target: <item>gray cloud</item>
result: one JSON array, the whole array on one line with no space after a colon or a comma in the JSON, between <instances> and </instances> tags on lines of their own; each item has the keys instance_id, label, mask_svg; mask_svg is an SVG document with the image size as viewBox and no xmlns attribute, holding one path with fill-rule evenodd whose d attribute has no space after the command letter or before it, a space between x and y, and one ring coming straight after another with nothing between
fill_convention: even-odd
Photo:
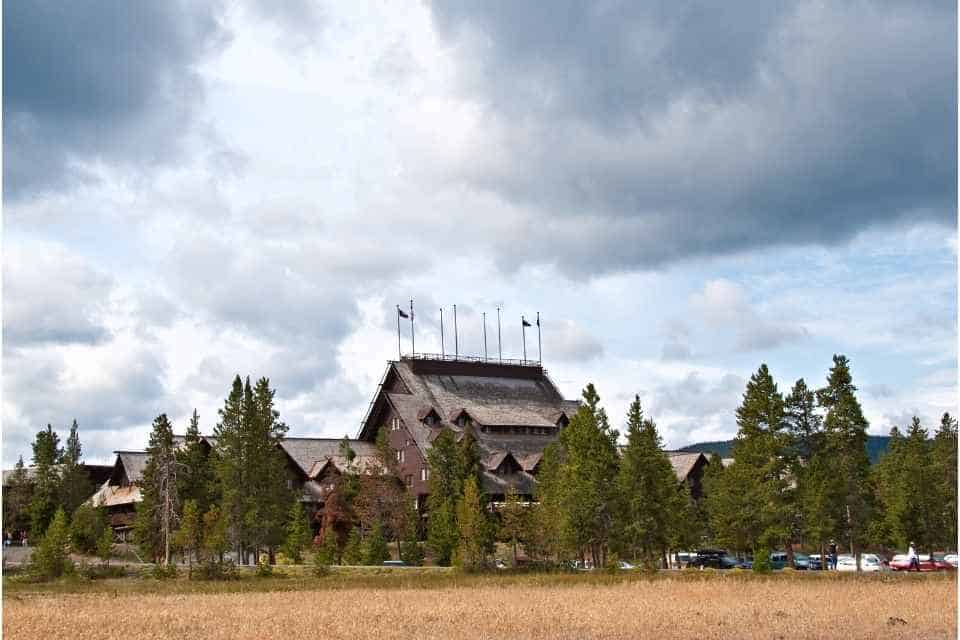
<instances>
[{"instance_id":1,"label":"gray cloud","mask_svg":"<svg viewBox=\"0 0 960 640\"><path fill-rule=\"evenodd\" d=\"M19 197L40 190L55 189L95 178L98 163L143 170L170 161L181 153L184 134L191 128L195 107L204 94L193 67L209 51L226 38L218 21L219 3L168 2L150 3L61 2L14 0L3 5L3 115L5 196Z\"/></svg>"},{"instance_id":2,"label":"gray cloud","mask_svg":"<svg viewBox=\"0 0 960 640\"><path fill-rule=\"evenodd\" d=\"M753 306L740 286L728 280L719 279L707 282L703 290L692 297L691 307L708 325L726 331L732 331L734 335L735 349L744 352L772 349L806 338L809 334L805 327L783 318L770 318L763 315Z\"/></svg>"},{"instance_id":3,"label":"gray cloud","mask_svg":"<svg viewBox=\"0 0 960 640\"><path fill-rule=\"evenodd\" d=\"M557 261L573 274L657 265L688 256L710 255L770 245L841 242L870 225L923 217L953 225L956 178L956 8L948 5L865 2L856 4L751 2L719 7L713 3L583 3L435 2L431 5L436 30L460 57L464 94L482 108L473 154L459 168L456 178L532 209L517 236L537 239L501 258L508 264L521 260Z\"/></svg>"},{"instance_id":4,"label":"gray cloud","mask_svg":"<svg viewBox=\"0 0 960 640\"><path fill-rule=\"evenodd\" d=\"M107 300L114 286L113 279L95 268L85 259L67 251L58 245L46 243L35 243L24 247L9 243L4 252L3 263L4 292L3 299L3 326L5 350L25 345L44 343L96 343L110 336L103 323Z\"/></svg>"}]
</instances>

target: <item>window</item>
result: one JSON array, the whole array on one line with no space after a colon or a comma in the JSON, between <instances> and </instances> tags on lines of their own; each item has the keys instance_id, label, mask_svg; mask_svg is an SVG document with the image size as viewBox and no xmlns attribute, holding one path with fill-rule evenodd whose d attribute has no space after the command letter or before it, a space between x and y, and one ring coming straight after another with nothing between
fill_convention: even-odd
<instances>
[{"instance_id":1,"label":"window","mask_svg":"<svg viewBox=\"0 0 960 640\"><path fill-rule=\"evenodd\" d=\"M294 487L294 483L293 479L289 479L288 477L287 484L287 488L288 490L292 490Z\"/></svg>"},{"instance_id":2,"label":"window","mask_svg":"<svg viewBox=\"0 0 960 640\"><path fill-rule=\"evenodd\" d=\"M435 418L433 414L428 414L424 419L424 423L429 426L431 426L434 424Z\"/></svg>"},{"instance_id":3,"label":"window","mask_svg":"<svg viewBox=\"0 0 960 640\"><path fill-rule=\"evenodd\" d=\"M408 473L405 477L405 482L408 487L412 486L413 480L412 481L413 476L409 474Z\"/></svg>"},{"instance_id":4,"label":"window","mask_svg":"<svg viewBox=\"0 0 960 640\"><path fill-rule=\"evenodd\" d=\"M395 451L396 461L396 462L401 463L405 462L405 458L404 451L401 449Z\"/></svg>"},{"instance_id":5,"label":"window","mask_svg":"<svg viewBox=\"0 0 960 640\"><path fill-rule=\"evenodd\" d=\"M392 430L395 431L399 431L400 429L400 420L397 416L392 419Z\"/></svg>"},{"instance_id":6,"label":"window","mask_svg":"<svg viewBox=\"0 0 960 640\"><path fill-rule=\"evenodd\" d=\"M425 481L429 480L429 469L426 467L421 467L420 473L420 477L421 481Z\"/></svg>"}]
</instances>

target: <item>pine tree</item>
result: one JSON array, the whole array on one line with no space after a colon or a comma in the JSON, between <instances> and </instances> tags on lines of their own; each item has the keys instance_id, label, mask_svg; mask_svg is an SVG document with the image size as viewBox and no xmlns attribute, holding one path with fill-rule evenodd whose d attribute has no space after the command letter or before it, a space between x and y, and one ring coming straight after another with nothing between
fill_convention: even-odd
<instances>
[{"instance_id":1,"label":"pine tree","mask_svg":"<svg viewBox=\"0 0 960 640\"><path fill-rule=\"evenodd\" d=\"M196 500L190 499L184 502L180 523L175 539L176 545L181 551L188 564L188 575L192 577L192 567L194 560L198 556L203 543L203 529L201 513Z\"/></svg>"},{"instance_id":2,"label":"pine tree","mask_svg":"<svg viewBox=\"0 0 960 640\"><path fill-rule=\"evenodd\" d=\"M364 539L362 546L362 560L364 565L375 566L382 565L384 561L390 558L386 539L384 535L382 523L376 521L368 534Z\"/></svg>"},{"instance_id":3,"label":"pine tree","mask_svg":"<svg viewBox=\"0 0 960 640\"><path fill-rule=\"evenodd\" d=\"M325 566L338 564L339 549L338 549L336 533L329 529L325 534L319 547L316 552L319 557L318 562Z\"/></svg>"},{"instance_id":4,"label":"pine tree","mask_svg":"<svg viewBox=\"0 0 960 640\"><path fill-rule=\"evenodd\" d=\"M822 418L816 411L816 394L806 386L804 379L799 378L784 401L784 421L786 444L783 455L787 473L794 483L794 490L786 494L790 499L787 507L790 511L788 545L790 540L805 534L822 548L831 532L824 525L833 521L827 511L832 507L830 487L827 483L833 482L834 478L822 469L823 459L813 461L816 457L823 458L824 436L822 429Z\"/></svg>"},{"instance_id":5,"label":"pine tree","mask_svg":"<svg viewBox=\"0 0 960 640\"><path fill-rule=\"evenodd\" d=\"M722 473L722 486L714 489L726 504L711 509L718 536L735 545L738 550L751 550L756 553L788 539L792 509L786 477L787 468L784 453L787 443L784 432L784 418L783 400L767 367L764 363L748 382L741 404L737 410L738 432L733 445L733 464Z\"/></svg>"},{"instance_id":6,"label":"pine tree","mask_svg":"<svg viewBox=\"0 0 960 640\"><path fill-rule=\"evenodd\" d=\"M903 547L915 541L920 549L932 551L942 537L942 515L937 474L931 453L932 446L918 418L914 417L904 437L896 430L892 431L888 451L883 457L874 472L877 499L881 508L872 529L872 537Z\"/></svg>"},{"instance_id":7,"label":"pine tree","mask_svg":"<svg viewBox=\"0 0 960 640\"><path fill-rule=\"evenodd\" d=\"M466 570L476 570L484 567L486 563L487 549L485 538L487 531L486 515L482 505L481 493L475 477L469 477L466 481L464 493L457 505L456 516L458 527L458 537L457 556L458 564Z\"/></svg>"},{"instance_id":8,"label":"pine tree","mask_svg":"<svg viewBox=\"0 0 960 640\"><path fill-rule=\"evenodd\" d=\"M599 405L600 398L592 384L588 384L583 393L584 402L569 423L560 433L559 440L545 450L541 474L545 481L540 492L545 508L541 515L555 519L559 551L569 555L589 554L595 566L604 566L615 526L617 479L619 462L616 445L618 432L610 428L606 412Z\"/></svg>"},{"instance_id":9,"label":"pine tree","mask_svg":"<svg viewBox=\"0 0 960 640\"><path fill-rule=\"evenodd\" d=\"M28 475L21 454L10 478L8 486L3 493L3 522L9 532L28 531L31 525L30 518L30 507L33 494L33 484Z\"/></svg>"},{"instance_id":10,"label":"pine tree","mask_svg":"<svg viewBox=\"0 0 960 640\"><path fill-rule=\"evenodd\" d=\"M106 522L105 515L100 509L95 508L89 504L82 504L74 512L71 519L69 530L71 545L77 552L87 554L94 554L96 550L96 545L104 530L109 527Z\"/></svg>"},{"instance_id":11,"label":"pine tree","mask_svg":"<svg viewBox=\"0 0 960 640\"><path fill-rule=\"evenodd\" d=\"M203 537L202 550L208 561L212 562L222 556L230 547L228 532L228 522L218 506L214 503L203 516Z\"/></svg>"},{"instance_id":12,"label":"pine tree","mask_svg":"<svg viewBox=\"0 0 960 640\"><path fill-rule=\"evenodd\" d=\"M59 445L59 438L48 423L45 430L38 432L32 446L34 471L33 490L30 505L31 537L38 539L44 535L61 501L60 497L61 479L57 465L63 452Z\"/></svg>"},{"instance_id":13,"label":"pine tree","mask_svg":"<svg viewBox=\"0 0 960 640\"><path fill-rule=\"evenodd\" d=\"M273 549L283 542L283 527L292 495L286 486L287 472L283 454L279 445L288 430L273 407L274 390L270 389L268 379L262 377L252 389L248 378L244 384L237 375L223 409L219 411L221 420L215 428L217 438L216 477L231 540L236 546L241 557L253 551L254 555L263 546Z\"/></svg>"},{"instance_id":14,"label":"pine tree","mask_svg":"<svg viewBox=\"0 0 960 640\"><path fill-rule=\"evenodd\" d=\"M653 421L644 419L639 398L637 395L629 408L627 418L627 443L622 456L617 483L622 504L619 515L619 532L622 550L634 558L640 558L645 566L652 569L664 555L681 522L679 516L686 511L685 494L679 490L675 474L669 460L663 451L660 437Z\"/></svg>"},{"instance_id":15,"label":"pine tree","mask_svg":"<svg viewBox=\"0 0 960 640\"><path fill-rule=\"evenodd\" d=\"M508 543L512 549L513 566L517 566L518 560L518 546L524 539L530 527L527 508L520 500L519 495L515 488L511 486L507 489L503 505L499 508L500 522L500 533L501 539Z\"/></svg>"},{"instance_id":16,"label":"pine tree","mask_svg":"<svg viewBox=\"0 0 960 640\"><path fill-rule=\"evenodd\" d=\"M401 532L402 539L400 545L399 556L407 565L414 566L422 565L424 560L424 553L419 543L420 525L420 515L416 508L408 507L407 516L404 520Z\"/></svg>"},{"instance_id":17,"label":"pine tree","mask_svg":"<svg viewBox=\"0 0 960 640\"><path fill-rule=\"evenodd\" d=\"M62 508L57 508L48 528L44 534L40 543L31 556L31 564L33 569L41 578L56 578L72 571L73 564L69 556L70 547L69 538L69 533L66 516Z\"/></svg>"},{"instance_id":18,"label":"pine tree","mask_svg":"<svg viewBox=\"0 0 960 640\"><path fill-rule=\"evenodd\" d=\"M837 492L841 511L839 524L859 564L860 548L869 530L871 511L870 464L866 448L868 423L857 400L847 357L841 355L834 355L826 386L816 392L819 406L827 411L824 420L825 454L830 456L834 475L840 479Z\"/></svg>"},{"instance_id":19,"label":"pine tree","mask_svg":"<svg viewBox=\"0 0 960 640\"><path fill-rule=\"evenodd\" d=\"M933 440L931 458L937 497L938 530L940 534L936 541L940 548L949 549L954 548L957 542L958 502L958 478L957 474L958 462L958 422L948 413L944 413L937 432Z\"/></svg>"},{"instance_id":20,"label":"pine tree","mask_svg":"<svg viewBox=\"0 0 960 640\"><path fill-rule=\"evenodd\" d=\"M177 465L174 448L173 429L165 413L154 419L147 449L148 456L140 486L142 499L137 508L137 521L135 525L135 532L142 549L156 559L162 558L164 565L169 565L171 560L171 550L176 529L180 506L177 491Z\"/></svg>"},{"instance_id":21,"label":"pine tree","mask_svg":"<svg viewBox=\"0 0 960 640\"><path fill-rule=\"evenodd\" d=\"M442 566L449 566L456 548L458 537L455 512L456 504L462 493L462 478L460 470L460 455L452 432L445 428L435 439L427 455L427 459L430 471L429 480L428 510L429 516L428 522L427 545L431 552L435 564Z\"/></svg>"},{"instance_id":22,"label":"pine tree","mask_svg":"<svg viewBox=\"0 0 960 640\"><path fill-rule=\"evenodd\" d=\"M87 473L82 466L82 448L79 438L77 421L73 420L68 438L60 459L61 468L60 477L61 486L60 493L60 503L66 513L72 513L93 494L94 488Z\"/></svg>"},{"instance_id":23,"label":"pine tree","mask_svg":"<svg viewBox=\"0 0 960 640\"><path fill-rule=\"evenodd\" d=\"M363 558L363 553L362 540L359 528L353 528L349 534L341 555L343 564L352 566L362 564Z\"/></svg>"},{"instance_id":24,"label":"pine tree","mask_svg":"<svg viewBox=\"0 0 960 640\"><path fill-rule=\"evenodd\" d=\"M294 500L288 514L288 519L285 528L285 538L282 550L295 564L300 564L302 560L302 553L310 541L310 529L300 500Z\"/></svg>"},{"instance_id":25,"label":"pine tree","mask_svg":"<svg viewBox=\"0 0 960 640\"><path fill-rule=\"evenodd\" d=\"M108 565L114 550L114 540L112 528L108 526L106 526L97 541L96 548L96 554L99 559L103 561L104 565Z\"/></svg>"},{"instance_id":26,"label":"pine tree","mask_svg":"<svg viewBox=\"0 0 960 640\"><path fill-rule=\"evenodd\" d=\"M210 493L214 482L214 470L201 438L199 427L199 417L196 409L194 409L186 432L183 446L177 449L176 458L179 465L178 482L178 494L185 505L189 499L195 503L199 513L205 512L212 501Z\"/></svg>"}]
</instances>

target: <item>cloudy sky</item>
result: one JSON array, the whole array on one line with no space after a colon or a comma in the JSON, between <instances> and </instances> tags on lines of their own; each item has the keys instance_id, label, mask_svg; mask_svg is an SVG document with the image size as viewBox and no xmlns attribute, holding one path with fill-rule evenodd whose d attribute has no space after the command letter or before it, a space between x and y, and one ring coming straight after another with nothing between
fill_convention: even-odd
<instances>
[{"instance_id":1,"label":"cloudy sky","mask_svg":"<svg viewBox=\"0 0 960 640\"><path fill-rule=\"evenodd\" d=\"M458 304L461 352L482 352L481 313L487 311L492 339L496 305L503 306L504 356L520 357L520 315L542 313L544 365L569 398L593 380L618 424L636 392L672 447L735 434L734 411L748 376L765 361L785 391L799 376L821 387L834 352L848 355L873 434L918 414L929 424L957 403L957 108L956 7L943 2L593 2L402 1L57 2L14 0L3 5L3 464L10 465L48 421L62 432L77 418L88 461L109 461L112 449L144 447L152 418L165 411L181 431L195 406L209 432L234 374L269 377L278 390L278 407L294 435L353 435L388 359L396 357L395 305L416 299L418 350L439 351L438 309Z\"/></svg>"}]
</instances>

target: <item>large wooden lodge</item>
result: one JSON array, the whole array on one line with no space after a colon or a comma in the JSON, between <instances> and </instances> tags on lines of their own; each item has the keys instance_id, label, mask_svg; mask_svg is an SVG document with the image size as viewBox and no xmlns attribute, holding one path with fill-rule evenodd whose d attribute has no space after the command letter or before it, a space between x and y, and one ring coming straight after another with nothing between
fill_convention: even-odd
<instances>
[{"instance_id":1,"label":"large wooden lodge","mask_svg":"<svg viewBox=\"0 0 960 640\"><path fill-rule=\"evenodd\" d=\"M356 439L347 440L356 457L352 466L363 475L378 475L384 471L375 444L379 432L384 429L395 456L391 466L416 500L416 507L425 515L429 473L426 456L435 438L447 428L459 439L468 427L476 435L482 455L483 490L497 503L512 485L523 498L532 500L538 469L545 447L555 440L579 408L579 400L565 400L540 363L417 355L389 362L361 423ZM279 445L288 459L288 487L298 489L317 535L323 525L326 505L348 463L341 450L343 439L287 437ZM91 499L94 505L104 506L119 539L126 539L131 531L136 504L140 499L138 486L147 458L146 452L117 451L112 474ZM694 496L698 497L706 459L701 453L669 453L678 481L689 483ZM215 437L202 439L208 449L216 446Z\"/></svg>"}]
</instances>

